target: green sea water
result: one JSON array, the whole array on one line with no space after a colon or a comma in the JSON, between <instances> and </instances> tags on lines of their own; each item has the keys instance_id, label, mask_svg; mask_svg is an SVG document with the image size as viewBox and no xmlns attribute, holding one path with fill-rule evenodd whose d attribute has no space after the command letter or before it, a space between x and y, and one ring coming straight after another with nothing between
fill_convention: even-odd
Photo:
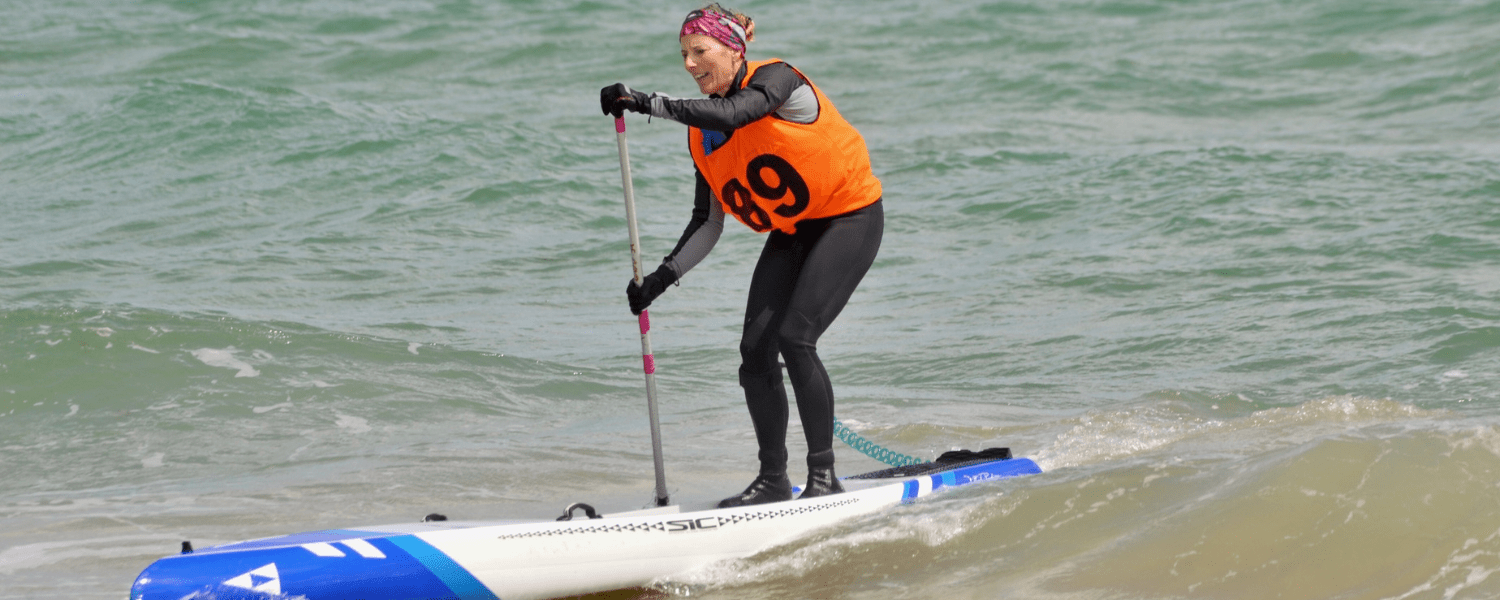
<instances>
[{"instance_id":1,"label":"green sea water","mask_svg":"<svg viewBox=\"0 0 1500 600\"><path fill-rule=\"evenodd\" d=\"M1247 598L1472 599L1500 597L1500 130L1500 1L1091 0L981 2L741 2L758 24L750 58L782 57L813 78L864 135L885 190L887 231L879 259L819 348L834 380L840 419L867 439L928 459L954 447L1009 446L1047 473L954 491L622 596L647 598L1074 599ZM0 4L0 580L0 599L123 598L139 570L191 539L198 546L307 530L415 520L432 511L464 519L555 516L569 502L631 508L649 503L653 484L637 328L621 293L631 272L613 128L593 99L610 82L685 97L697 92L680 65L675 26L694 4L581 1L8 0ZM734 375L744 293L763 237L731 223L714 253L652 307L669 489L681 501L713 499L740 490L754 470L754 442ZM682 125L631 115L629 136L645 256L668 253L690 215L693 178ZM840 446L841 474L881 465Z\"/></svg>"}]
</instances>

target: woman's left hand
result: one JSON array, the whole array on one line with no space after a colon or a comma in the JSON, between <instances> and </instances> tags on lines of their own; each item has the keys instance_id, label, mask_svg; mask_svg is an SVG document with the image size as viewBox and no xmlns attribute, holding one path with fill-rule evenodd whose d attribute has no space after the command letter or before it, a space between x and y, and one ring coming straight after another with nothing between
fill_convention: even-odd
<instances>
[{"instance_id":1,"label":"woman's left hand","mask_svg":"<svg viewBox=\"0 0 1500 600\"><path fill-rule=\"evenodd\" d=\"M673 271L666 264L662 264L654 273L645 276L639 285L632 278L627 287L626 294L632 314L638 315L644 310L671 285L678 280L677 274Z\"/></svg>"}]
</instances>

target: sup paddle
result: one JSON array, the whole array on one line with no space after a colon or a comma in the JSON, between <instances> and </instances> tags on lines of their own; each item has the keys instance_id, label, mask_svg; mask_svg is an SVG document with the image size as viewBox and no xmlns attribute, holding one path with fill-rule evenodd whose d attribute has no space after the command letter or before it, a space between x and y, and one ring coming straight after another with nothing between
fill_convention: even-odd
<instances>
[{"instance_id":1,"label":"sup paddle","mask_svg":"<svg viewBox=\"0 0 1500 600\"><path fill-rule=\"evenodd\" d=\"M664 472L664 465L656 390L654 356L651 349L649 311L643 309L638 318L641 340L655 473L655 506L669 506L669 501ZM643 282L643 271L639 240L639 232L636 219L633 188L628 151L624 115L618 115L615 119L621 173L634 279L638 286Z\"/></svg>"}]
</instances>

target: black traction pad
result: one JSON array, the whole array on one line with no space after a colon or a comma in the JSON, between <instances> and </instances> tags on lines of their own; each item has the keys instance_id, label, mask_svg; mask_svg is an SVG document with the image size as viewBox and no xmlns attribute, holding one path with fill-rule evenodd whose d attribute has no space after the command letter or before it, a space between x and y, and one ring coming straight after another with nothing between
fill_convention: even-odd
<instances>
[{"instance_id":1,"label":"black traction pad","mask_svg":"<svg viewBox=\"0 0 1500 600\"><path fill-rule=\"evenodd\" d=\"M1011 459L1012 455L1009 448L991 448L980 451L958 450L946 452L933 462L902 466L851 476L844 478L857 480L868 479L882 479L919 476L947 471L975 464Z\"/></svg>"}]
</instances>

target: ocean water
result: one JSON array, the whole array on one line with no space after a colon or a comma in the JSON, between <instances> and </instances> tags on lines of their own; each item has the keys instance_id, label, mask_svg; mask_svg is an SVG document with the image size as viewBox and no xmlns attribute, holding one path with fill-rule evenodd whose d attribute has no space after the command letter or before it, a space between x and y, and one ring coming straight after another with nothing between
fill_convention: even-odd
<instances>
[{"instance_id":1,"label":"ocean water","mask_svg":"<svg viewBox=\"0 0 1500 600\"><path fill-rule=\"evenodd\" d=\"M1471 599L1500 597L1500 6L1495 0L1023 0L996 2L742 2L759 26L750 58L784 57L810 75L864 134L886 191L887 232L879 260L819 348L835 382L840 419L862 435L900 452L929 458L954 447L1008 446L1047 473L961 489L618 597L928 599ZM633 509L651 500L652 474L636 326L621 294L631 272L613 129L594 104L597 88L618 81L683 97L696 93L679 60L674 27L692 4L556 0L7 0L0 11L0 526L0 599L121 599L140 570L188 539L198 546L307 530L415 520L432 511L463 519L553 516L573 500ZM744 292L762 237L732 223L713 255L652 307L669 489L680 501L736 493L754 472L754 443L734 376ZM670 251L690 212L693 177L680 124L631 116L628 130L647 260ZM840 446L842 474L881 466Z\"/></svg>"}]
</instances>

